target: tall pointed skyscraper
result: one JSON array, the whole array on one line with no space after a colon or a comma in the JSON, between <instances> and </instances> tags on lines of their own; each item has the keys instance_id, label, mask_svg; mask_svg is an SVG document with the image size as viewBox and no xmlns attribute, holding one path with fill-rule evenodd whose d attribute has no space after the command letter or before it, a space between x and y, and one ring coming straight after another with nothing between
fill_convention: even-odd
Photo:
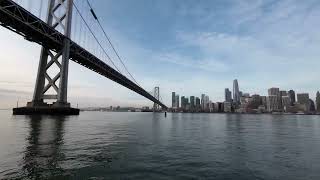
<instances>
[{"instance_id":1,"label":"tall pointed skyscraper","mask_svg":"<svg viewBox=\"0 0 320 180\"><path fill-rule=\"evenodd\" d=\"M233 82L233 99L236 104L239 104L240 103L240 99L239 88L237 79L236 78Z\"/></svg>"}]
</instances>

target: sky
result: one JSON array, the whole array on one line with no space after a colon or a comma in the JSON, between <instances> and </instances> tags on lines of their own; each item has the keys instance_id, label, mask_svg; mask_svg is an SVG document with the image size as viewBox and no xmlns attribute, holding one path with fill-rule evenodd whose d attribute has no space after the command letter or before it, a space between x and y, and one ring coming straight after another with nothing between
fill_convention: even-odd
<instances>
[{"instance_id":1,"label":"sky","mask_svg":"<svg viewBox=\"0 0 320 180\"><path fill-rule=\"evenodd\" d=\"M204 0L200 1L190 0L137 0L133 1L125 0L90 0L92 5L102 24L129 70L141 86L150 91L156 86L160 86L160 95L166 105L171 106L171 92L174 91L180 95L191 96L199 96L203 93L208 94L213 102L224 100L224 88L232 89L232 79L238 79L240 90L252 94L267 95L267 89L271 87L278 87L282 90L294 89L298 93L308 92L314 100L316 91L320 90L318 80L320 76L320 20L320 0ZM31 100L36 76L40 50L40 46L34 43L28 42L18 35L6 29L0 27L0 68L0 108L9 108L16 105L17 100L21 106ZM78 103L80 107L117 105L126 106L152 106L151 102L143 97L75 63L70 62L69 77L68 99L74 107ZM82 0L76 0L80 7Z\"/></svg>"}]
</instances>

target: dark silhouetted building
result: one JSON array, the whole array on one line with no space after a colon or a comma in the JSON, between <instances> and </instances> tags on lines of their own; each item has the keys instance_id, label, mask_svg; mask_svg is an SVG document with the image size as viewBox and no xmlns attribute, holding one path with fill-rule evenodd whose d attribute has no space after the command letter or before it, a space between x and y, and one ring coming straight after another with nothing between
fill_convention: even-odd
<instances>
[{"instance_id":1,"label":"dark silhouetted building","mask_svg":"<svg viewBox=\"0 0 320 180\"><path fill-rule=\"evenodd\" d=\"M228 102L232 102L232 94L230 90L228 89L230 88L225 88L225 101Z\"/></svg>"},{"instance_id":2,"label":"dark silhouetted building","mask_svg":"<svg viewBox=\"0 0 320 180\"><path fill-rule=\"evenodd\" d=\"M290 99L290 105L293 106L296 101L295 92L296 91L290 90L288 91L288 95Z\"/></svg>"},{"instance_id":3,"label":"dark silhouetted building","mask_svg":"<svg viewBox=\"0 0 320 180\"><path fill-rule=\"evenodd\" d=\"M172 108L175 108L176 106L176 97L175 92L172 92Z\"/></svg>"},{"instance_id":4,"label":"dark silhouetted building","mask_svg":"<svg viewBox=\"0 0 320 180\"><path fill-rule=\"evenodd\" d=\"M318 112L320 112L320 92L318 91L316 95L316 107Z\"/></svg>"},{"instance_id":5,"label":"dark silhouetted building","mask_svg":"<svg viewBox=\"0 0 320 180\"><path fill-rule=\"evenodd\" d=\"M195 100L195 96L190 96L190 108L193 109L195 108L195 103L196 105Z\"/></svg>"},{"instance_id":6,"label":"dark silhouetted building","mask_svg":"<svg viewBox=\"0 0 320 180\"><path fill-rule=\"evenodd\" d=\"M201 107L200 102L200 98L196 97L196 108L199 110Z\"/></svg>"},{"instance_id":7,"label":"dark silhouetted building","mask_svg":"<svg viewBox=\"0 0 320 180\"><path fill-rule=\"evenodd\" d=\"M309 111L311 112L315 112L316 110L314 101L311 99L309 99Z\"/></svg>"}]
</instances>

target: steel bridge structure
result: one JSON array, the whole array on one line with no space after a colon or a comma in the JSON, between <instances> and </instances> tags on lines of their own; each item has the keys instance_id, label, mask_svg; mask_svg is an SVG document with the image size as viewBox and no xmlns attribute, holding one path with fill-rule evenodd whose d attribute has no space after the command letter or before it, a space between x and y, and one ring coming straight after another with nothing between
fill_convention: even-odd
<instances>
[{"instance_id":1,"label":"steel bridge structure","mask_svg":"<svg viewBox=\"0 0 320 180\"><path fill-rule=\"evenodd\" d=\"M47 17L47 22L45 22L12 0L0 0L0 25L22 36L27 40L37 43L42 46L36 83L32 102L29 103L22 112L16 109L16 114L28 114L36 113L36 109L40 109L44 106L46 110L45 113L51 112L51 109L60 109L60 114L65 108L70 109L70 105L67 101L68 67L69 59L129 89L137 93L154 102L154 107L157 108L160 106L164 109L168 107L159 100L159 91L157 88L156 97L147 92L147 91L131 80L104 62L92 53L71 40L70 35L72 12L72 4L73 0L50 0ZM55 63L59 68L59 71L56 76L50 77L46 71ZM52 99L57 100L49 108L44 102L45 99ZM59 17L55 15L55 11L64 7L64 12L63 16ZM49 95L45 94L49 88L53 88L57 94ZM63 32L61 32L56 29L58 26L62 27ZM24 112L26 108L34 109L29 112ZM63 114L77 114L77 109L74 113L67 112ZM56 59L62 58L61 63ZM48 84L44 84L46 80ZM56 85L58 81L60 85Z\"/></svg>"}]
</instances>

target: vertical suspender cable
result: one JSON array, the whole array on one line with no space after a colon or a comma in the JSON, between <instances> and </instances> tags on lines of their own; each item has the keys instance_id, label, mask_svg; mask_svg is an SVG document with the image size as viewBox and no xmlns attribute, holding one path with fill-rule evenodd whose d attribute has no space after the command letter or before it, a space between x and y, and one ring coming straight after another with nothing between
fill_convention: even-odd
<instances>
[{"instance_id":1,"label":"vertical suspender cable","mask_svg":"<svg viewBox=\"0 0 320 180\"><path fill-rule=\"evenodd\" d=\"M141 87L139 84L128 70L127 67L126 67L118 53L114 47L109 37L106 33L100 22L91 5L88 0L87 0L88 6L89 4L90 11L95 20L97 21L99 26L103 32L104 35L111 46L116 55L121 63L125 69L126 71L131 77L135 82L137 85Z\"/></svg>"},{"instance_id":2,"label":"vertical suspender cable","mask_svg":"<svg viewBox=\"0 0 320 180\"><path fill-rule=\"evenodd\" d=\"M81 17L85 24L88 28L93 37L103 51L109 60L117 70L120 74L122 74L121 72L114 63L110 57L102 46L98 39L97 38L94 34L90 27L83 17L79 10L77 6L73 3L73 4L75 8L79 13L80 17Z\"/></svg>"}]
</instances>

